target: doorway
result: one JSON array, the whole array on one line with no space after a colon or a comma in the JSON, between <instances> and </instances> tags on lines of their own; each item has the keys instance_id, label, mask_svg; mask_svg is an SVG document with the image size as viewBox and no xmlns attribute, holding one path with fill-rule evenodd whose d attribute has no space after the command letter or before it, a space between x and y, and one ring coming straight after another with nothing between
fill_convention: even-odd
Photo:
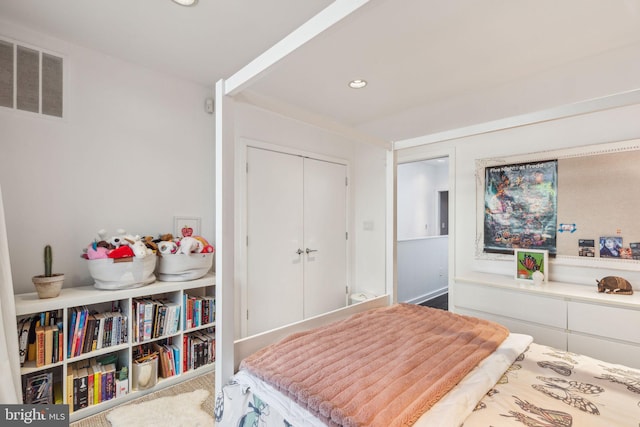
<instances>
[{"instance_id":1,"label":"doorway","mask_svg":"<svg viewBox=\"0 0 640 427\"><path fill-rule=\"evenodd\" d=\"M397 274L397 302L423 304L448 294L449 214L449 156L397 164Z\"/></svg>"},{"instance_id":2,"label":"doorway","mask_svg":"<svg viewBox=\"0 0 640 427\"><path fill-rule=\"evenodd\" d=\"M347 168L346 164L261 148L247 147L247 236L246 311L243 319L248 335L252 335L346 306L347 274Z\"/></svg>"}]
</instances>

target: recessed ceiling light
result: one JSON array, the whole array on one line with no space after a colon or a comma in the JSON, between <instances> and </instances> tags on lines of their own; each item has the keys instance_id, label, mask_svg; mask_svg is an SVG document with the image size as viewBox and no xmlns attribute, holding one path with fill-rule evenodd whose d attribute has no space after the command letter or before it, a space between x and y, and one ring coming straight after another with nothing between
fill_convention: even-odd
<instances>
[{"instance_id":1,"label":"recessed ceiling light","mask_svg":"<svg viewBox=\"0 0 640 427\"><path fill-rule=\"evenodd\" d=\"M175 3L184 6L193 6L197 4L198 0L171 0Z\"/></svg>"},{"instance_id":2,"label":"recessed ceiling light","mask_svg":"<svg viewBox=\"0 0 640 427\"><path fill-rule=\"evenodd\" d=\"M350 81L348 86L354 89L359 89L364 88L367 84L368 83L364 80L360 79Z\"/></svg>"}]
</instances>

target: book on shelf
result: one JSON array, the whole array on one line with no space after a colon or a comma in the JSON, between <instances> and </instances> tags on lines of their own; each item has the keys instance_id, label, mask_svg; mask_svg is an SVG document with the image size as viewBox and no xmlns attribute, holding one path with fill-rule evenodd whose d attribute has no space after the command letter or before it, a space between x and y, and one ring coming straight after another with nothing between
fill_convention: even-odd
<instances>
[{"instance_id":1,"label":"book on shelf","mask_svg":"<svg viewBox=\"0 0 640 427\"><path fill-rule=\"evenodd\" d=\"M57 330L57 326L50 325L44 327L44 365L49 364L55 362L53 355L54 355L54 329Z\"/></svg>"},{"instance_id":2,"label":"book on shelf","mask_svg":"<svg viewBox=\"0 0 640 427\"><path fill-rule=\"evenodd\" d=\"M35 329L36 337L36 367L41 367L45 365L45 327L39 324L39 320Z\"/></svg>"},{"instance_id":3,"label":"book on shelf","mask_svg":"<svg viewBox=\"0 0 640 427\"><path fill-rule=\"evenodd\" d=\"M86 353L92 351L94 331L96 323L95 314L87 314L87 318L84 330L82 336L83 334L81 349L80 353Z\"/></svg>"},{"instance_id":4,"label":"book on shelf","mask_svg":"<svg viewBox=\"0 0 640 427\"><path fill-rule=\"evenodd\" d=\"M179 346L175 344L171 344L170 346L173 352L174 369L177 376L178 375L182 373L182 367L180 350Z\"/></svg>"},{"instance_id":5,"label":"book on shelf","mask_svg":"<svg viewBox=\"0 0 640 427\"><path fill-rule=\"evenodd\" d=\"M27 357L29 340L29 331L31 323L31 317L21 319L18 323L18 329L19 349L20 361L21 365L27 361Z\"/></svg>"},{"instance_id":6,"label":"book on shelf","mask_svg":"<svg viewBox=\"0 0 640 427\"><path fill-rule=\"evenodd\" d=\"M73 310L76 312L76 319L72 341L71 346L70 357L75 357L80 355L82 350L82 344L85 331L85 323L87 319L88 313L88 309L85 307L78 307ZM71 333L71 329L69 332Z\"/></svg>"},{"instance_id":7,"label":"book on shelf","mask_svg":"<svg viewBox=\"0 0 640 427\"><path fill-rule=\"evenodd\" d=\"M74 332L76 327L77 319L77 309L69 309L69 324L67 332L68 333L67 340L67 358L72 357L72 347Z\"/></svg>"},{"instance_id":8,"label":"book on shelf","mask_svg":"<svg viewBox=\"0 0 640 427\"><path fill-rule=\"evenodd\" d=\"M88 407L88 371L86 367L82 367L77 369L76 375L74 379L74 411Z\"/></svg>"},{"instance_id":9,"label":"book on shelf","mask_svg":"<svg viewBox=\"0 0 640 427\"><path fill-rule=\"evenodd\" d=\"M115 397L115 383L116 367L114 363L103 365L101 367L103 373L101 381L102 395L102 401L110 400Z\"/></svg>"},{"instance_id":10,"label":"book on shelf","mask_svg":"<svg viewBox=\"0 0 640 427\"><path fill-rule=\"evenodd\" d=\"M75 367L71 366L67 366L66 395L66 401L69 406L69 412L72 413L73 411L75 401L74 388L74 379L76 374L75 371Z\"/></svg>"},{"instance_id":11,"label":"book on shelf","mask_svg":"<svg viewBox=\"0 0 640 427\"><path fill-rule=\"evenodd\" d=\"M42 372L35 374L26 376L25 380L23 400L25 404L50 404L54 403L53 384L53 372Z\"/></svg>"},{"instance_id":12,"label":"book on shelf","mask_svg":"<svg viewBox=\"0 0 640 427\"><path fill-rule=\"evenodd\" d=\"M93 383L93 400L94 404L98 404L98 403L102 402L101 384L102 372L101 368L97 361L92 360L90 366L93 373L94 378Z\"/></svg>"},{"instance_id":13,"label":"book on shelf","mask_svg":"<svg viewBox=\"0 0 640 427\"><path fill-rule=\"evenodd\" d=\"M53 325L49 327L53 328L52 329L52 362L55 363L60 361L59 356L59 329L57 325Z\"/></svg>"},{"instance_id":14,"label":"book on shelf","mask_svg":"<svg viewBox=\"0 0 640 427\"><path fill-rule=\"evenodd\" d=\"M62 382L58 381L59 382L54 382L53 387L53 396L54 404L63 404L63 386Z\"/></svg>"},{"instance_id":15,"label":"book on shelf","mask_svg":"<svg viewBox=\"0 0 640 427\"><path fill-rule=\"evenodd\" d=\"M143 337L143 341L149 341L152 337L153 320L155 303L154 305L152 301L147 301L149 302L145 302L144 309L145 307L144 318Z\"/></svg>"},{"instance_id":16,"label":"book on shelf","mask_svg":"<svg viewBox=\"0 0 640 427\"><path fill-rule=\"evenodd\" d=\"M87 333L87 330L89 318L89 312L87 307L83 307L82 311L81 320L82 322L80 326L80 332L77 338L76 351L76 356L81 355L84 351L84 347L85 337Z\"/></svg>"}]
</instances>

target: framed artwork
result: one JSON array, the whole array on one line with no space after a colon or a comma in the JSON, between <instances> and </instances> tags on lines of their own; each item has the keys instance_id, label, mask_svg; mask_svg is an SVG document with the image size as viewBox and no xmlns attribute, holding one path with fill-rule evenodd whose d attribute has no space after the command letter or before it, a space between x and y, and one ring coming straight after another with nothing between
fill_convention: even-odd
<instances>
[{"instance_id":1,"label":"framed artwork","mask_svg":"<svg viewBox=\"0 0 640 427\"><path fill-rule=\"evenodd\" d=\"M599 243L600 257L605 258L620 258L621 256L622 245L623 241L621 236L604 236L599 238Z\"/></svg>"},{"instance_id":2,"label":"framed artwork","mask_svg":"<svg viewBox=\"0 0 640 427\"><path fill-rule=\"evenodd\" d=\"M201 225L201 217L186 217L188 216L180 217L176 216L174 219L174 237L191 236L198 236L202 233L200 231Z\"/></svg>"},{"instance_id":3,"label":"framed artwork","mask_svg":"<svg viewBox=\"0 0 640 427\"><path fill-rule=\"evenodd\" d=\"M529 281L533 282L533 274L535 271L539 271L544 274L544 283L548 281L548 250L524 249L514 249L515 267L515 279Z\"/></svg>"},{"instance_id":4,"label":"framed artwork","mask_svg":"<svg viewBox=\"0 0 640 427\"><path fill-rule=\"evenodd\" d=\"M511 254L515 248L527 248L545 250L552 254L556 254L557 216L557 160L542 161L486 167L484 185L484 252L502 253Z\"/></svg>"}]
</instances>

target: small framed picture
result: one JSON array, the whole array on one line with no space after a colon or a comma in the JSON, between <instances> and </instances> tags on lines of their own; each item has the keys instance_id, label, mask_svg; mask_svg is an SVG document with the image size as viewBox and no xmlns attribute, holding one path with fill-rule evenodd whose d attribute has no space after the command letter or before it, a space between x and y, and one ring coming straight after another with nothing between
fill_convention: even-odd
<instances>
[{"instance_id":1,"label":"small framed picture","mask_svg":"<svg viewBox=\"0 0 640 427\"><path fill-rule=\"evenodd\" d=\"M599 238L600 244L600 257L605 258L621 258L620 252L623 242L622 237L618 236L604 236Z\"/></svg>"},{"instance_id":2,"label":"small framed picture","mask_svg":"<svg viewBox=\"0 0 640 427\"><path fill-rule=\"evenodd\" d=\"M515 279L521 280L532 281L533 283L533 272L540 271L544 276L543 282L548 282L548 250L524 249L514 249L515 267Z\"/></svg>"},{"instance_id":3,"label":"small framed picture","mask_svg":"<svg viewBox=\"0 0 640 427\"><path fill-rule=\"evenodd\" d=\"M180 217L176 216L174 219L174 237L200 236L201 217L186 217L188 216Z\"/></svg>"}]
</instances>

